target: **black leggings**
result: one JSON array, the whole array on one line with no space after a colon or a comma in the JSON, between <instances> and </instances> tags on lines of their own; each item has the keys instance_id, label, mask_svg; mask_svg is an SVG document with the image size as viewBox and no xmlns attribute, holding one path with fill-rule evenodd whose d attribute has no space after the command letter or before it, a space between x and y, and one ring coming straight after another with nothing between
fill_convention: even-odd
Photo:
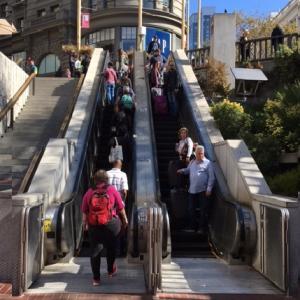
<instances>
[{"instance_id":1,"label":"black leggings","mask_svg":"<svg viewBox=\"0 0 300 300\"><path fill-rule=\"evenodd\" d=\"M89 235L91 255L90 259L93 276L94 280L100 280L101 249L102 250L101 243L106 248L107 252L107 271L112 273L113 269L113 265L115 261L116 255L117 240L120 232L121 227L121 223L119 218L113 218L110 222L105 225L98 225L89 227Z\"/></svg>"}]
</instances>

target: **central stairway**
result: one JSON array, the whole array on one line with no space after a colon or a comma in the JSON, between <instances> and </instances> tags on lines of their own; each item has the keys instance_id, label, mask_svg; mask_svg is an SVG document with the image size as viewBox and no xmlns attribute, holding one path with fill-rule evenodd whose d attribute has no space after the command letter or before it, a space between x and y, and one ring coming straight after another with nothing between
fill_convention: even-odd
<instances>
[{"instance_id":1,"label":"central stairway","mask_svg":"<svg viewBox=\"0 0 300 300\"><path fill-rule=\"evenodd\" d=\"M42 150L46 145L50 138L56 138L69 107L73 99L74 92L79 79L55 78L50 78L35 78L35 90L34 95L29 97L24 107L19 116L15 121L13 130L9 129L7 133L0 140L0 192L9 192L13 194L17 194L22 181L32 160L36 153Z\"/></svg>"}]
</instances>

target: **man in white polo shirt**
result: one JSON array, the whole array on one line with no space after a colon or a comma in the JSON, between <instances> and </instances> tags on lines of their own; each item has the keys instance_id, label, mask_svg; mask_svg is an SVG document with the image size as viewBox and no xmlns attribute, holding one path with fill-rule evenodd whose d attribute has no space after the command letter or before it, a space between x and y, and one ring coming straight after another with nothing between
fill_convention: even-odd
<instances>
[{"instance_id":1,"label":"man in white polo shirt","mask_svg":"<svg viewBox=\"0 0 300 300\"><path fill-rule=\"evenodd\" d=\"M126 203L126 199L128 190L128 183L127 176L125 172L121 171L122 167L122 161L120 160L116 160L113 164L113 168L107 172L108 176L108 182L109 184L114 186L120 194L123 200L124 204Z\"/></svg>"}]
</instances>

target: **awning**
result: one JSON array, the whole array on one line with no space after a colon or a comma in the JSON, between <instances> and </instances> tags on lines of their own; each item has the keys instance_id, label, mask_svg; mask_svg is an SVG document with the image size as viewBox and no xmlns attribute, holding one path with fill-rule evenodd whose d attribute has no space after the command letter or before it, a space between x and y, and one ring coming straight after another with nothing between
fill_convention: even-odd
<instances>
[{"instance_id":1,"label":"awning","mask_svg":"<svg viewBox=\"0 0 300 300\"><path fill-rule=\"evenodd\" d=\"M13 24L11 24L5 19L0 19L0 35L12 35L13 33L17 33L17 31Z\"/></svg>"}]
</instances>

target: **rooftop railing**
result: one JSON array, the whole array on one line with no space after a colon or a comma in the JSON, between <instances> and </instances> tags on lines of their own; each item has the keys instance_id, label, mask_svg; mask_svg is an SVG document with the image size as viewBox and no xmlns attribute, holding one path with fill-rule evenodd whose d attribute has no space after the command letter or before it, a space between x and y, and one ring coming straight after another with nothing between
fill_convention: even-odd
<instances>
[{"instance_id":1,"label":"rooftop railing","mask_svg":"<svg viewBox=\"0 0 300 300\"><path fill-rule=\"evenodd\" d=\"M203 48L187 50L186 52L193 69L199 69L203 68L208 61L210 53L210 47L207 47Z\"/></svg>"},{"instance_id":2,"label":"rooftop railing","mask_svg":"<svg viewBox=\"0 0 300 300\"><path fill-rule=\"evenodd\" d=\"M244 61L248 61L252 62L270 60L274 59L278 50L280 45L285 45L289 47L289 48L296 47L299 49L298 40L299 42L299 36L299 33L289 34L281 36L271 37L265 37L256 39L252 39L245 42L236 42L236 64Z\"/></svg>"}]
</instances>

